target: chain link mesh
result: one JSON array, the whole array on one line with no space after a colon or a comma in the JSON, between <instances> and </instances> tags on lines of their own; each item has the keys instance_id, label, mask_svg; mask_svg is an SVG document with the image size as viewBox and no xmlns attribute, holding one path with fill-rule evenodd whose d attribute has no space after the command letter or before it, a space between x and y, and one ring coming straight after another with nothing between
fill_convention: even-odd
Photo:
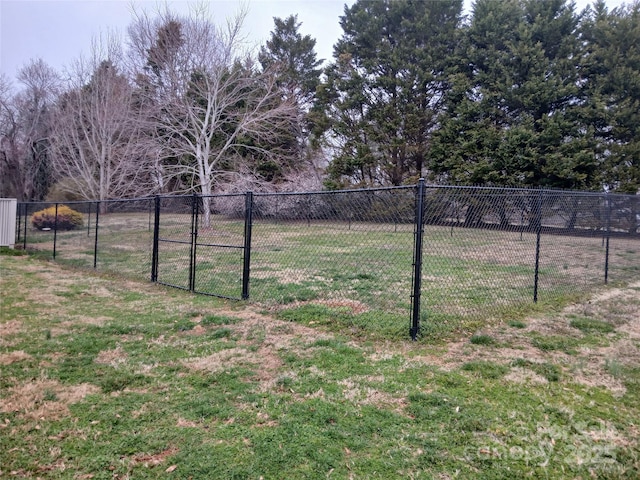
<instances>
[{"instance_id":1,"label":"chain link mesh","mask_svg":"<svg viewBox=\"0 0 640 480\"><path fill-rule=\"evenodd\" d=\"M245 195L221 195L217 196L202 197L199 206L197 239L195 245L196 272L194 282L194 292L234 299L242 298L243 261L244 257L245 201Z\"/></svg>"},{"instance_id":2,"label":"chain link mesh","mask_svg":"<svg viewBox=\"0 0 640 480\"><path fill-rule=\"evenodd\" d=\"M197 199L192 196L170 196L159 198L158 212L159 216L158 226L157 263L157 281L163 284L184 289L190 290L191 266L192 229L194 222L193 214L194 210L193 202Z\"/></svg>"},{"instance_id":3,"label":"chain link mesh","mask_svg":"<svg viewBox=\"0 0 640 480\"><path fill-rule=\"evenodd\" d=\"M104 202L72 202L66 204L83 215L83 227L69 231L39 230L33 227L30 215L54 203L24 203L19 205L16 244L50 255L63 262L145 279L200 293L230 298L249 298L264 305L296 305L311 303L347 309L354 314L369 313L406 317L412 306L414 281L421 282L421 316L425 333L479 326L494 317L506 318L537 299L552 302L584 293L608 281L629 282L640 279L640 196L596 193L473 187L425 187L423 202L422 276L414 280L414 269L418 188L414 186L367 190L305 193L198 196L172 196Z\"/></svg>"},{"instance_id":4,"label":"chain link mesh","mask_svg":"<svg viewBox=\"0 0 640 480\"><path fill-rule=\"evenodd\" d=\"M125 200L117 200L99 203L102 210L99 215L98 227L97 258L96 269L135 278L148 280L151 268L152 246L154 222L154 201L152 197L143 199Z\"/></svg>"},{"instance_id":5,"label":"chain link mesh","mask_svg":"<svg viewBox=\"0 0 640 480\"><path fill-rule=\"evenodd\" d=\"M483 324L489 317L515 314L519 306L531 303L532 299L550 301L583 293L605 282L606 244L615 245L616 253L609 256L609 279L628 281L640 277L640 237L629 231L632 224L615 220L622 209L613 207L613 195L536 190L450 187L428 188L425 200L425 223L422 295L423 316L428 329L455 329L457 325Z\"/></svg>"},{"instance_id":6,"label":"chain link mesh","mask_svg":"<svg viewBox=\"0 0 640 480\"><path fill-rule=\"evenodd\" d=\"M72 230L38 229L32 224L32 214L48 208L55 209L56 203L51 202L25 203L20 204L18 210L16 244L37 252L42 255L55 256L56 261L78 267L91 268L95 267L100 270L132 278L148 279L151 266L151 252L153 232L153 199L128 199L130 200L91 202L73 202L57 203L58 207L67 206L82 215L82 225Z\"/></svg>"},{"instance_id":7,"label":"chain link mesh","mask_svg":"<svg viewBox=\"0 0 640 480\"><path fill-rule=\"evenodd\" d=\"M284 303L313 301L337 307L343 306L358 312L373 310L396 313L409 311L411 290L413 241L414 233L415 187L405 188L313 194L261 195L255 197L251 271L251 296L258 301Z\"/></svg>"}]
</instances>

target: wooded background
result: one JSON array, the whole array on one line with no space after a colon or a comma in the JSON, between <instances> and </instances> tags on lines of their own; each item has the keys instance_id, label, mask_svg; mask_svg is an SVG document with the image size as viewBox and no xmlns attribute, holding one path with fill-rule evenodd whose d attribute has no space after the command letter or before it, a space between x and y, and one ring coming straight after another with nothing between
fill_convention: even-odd
<instances>
[{"instance_id":1,"label":"wooded background","mask_svg":"<svg viewBox=\"0 0 640 480\"><path fill-rule=\"evenodd\" d=\"M315 56L315 39L301 34L297 17L275 18L271 36L258 51L248 51L242 35L243 12L219 26L203 7L184 17L167 10L134 13L125 42L107 37L96 38L89 56L77 59L65 72L57 72L40 59L31 60L20 70L16 86L5 76L0 77L0 195L26 200L103 200L155 194L301 191L414 184L421 176L436 184L539 187L637 193L640 187L640 11L639 1L609 11L602 0L581 11L565 0L476 0L469 16L463 15L463 1L361 0L346 8L340 22L343 31L326 66Z\"/></svg>"}]
</instances>

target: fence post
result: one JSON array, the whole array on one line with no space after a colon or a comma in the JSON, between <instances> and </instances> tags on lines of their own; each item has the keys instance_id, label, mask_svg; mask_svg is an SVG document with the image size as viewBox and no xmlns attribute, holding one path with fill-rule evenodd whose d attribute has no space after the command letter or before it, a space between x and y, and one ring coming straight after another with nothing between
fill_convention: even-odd
<instances>
[{"instance_id":1,"label":"fence post","mask_svg":"<svg viewBox=\"0 0 640 480\"><path fill-rule=\"evenodd\" d=\"M59 204L57 202L55 205L54 232L53 247L53 258L55 261L56 257L56 246L57 240L58 220L58 208Z\"/></svg>"},{"instance_id":2,"label":"fence post","mask_svg":"<svg viewBox=\"0 0 640 480\"><path fill-rule=\"evenodd\" d=\"M89 202L88 207L88 211L87 230L87 235L89 238L90 234L91 214L91 207L92 203L90 202Z\"/></svg>"},{"instance_id":3,"label":"fence post","mask_svg":"<svg viewBox=\"0 0 640 480\"><path fill-rule=\"evenodd\" d=\"M193 247L193 280L192 278L193 291L197 290L196 289L196 284L197 262L197 252L199 228L199 213L200 199L203 197L196 194L194 197L194 224Z\"/></svg>"},{"instance_id":4,"label":"fence post","mask_svg":"<svg viewBox=\"0 0 640 480\"><path fill-rule=\"evenodd\" d=\"M245 194L245 226L244 230L243 267L242 292L241 297L244 300L249 299L250 266L251 245L252 239L252 224L253 202L253 192L250 191Z\"/></svg>"},{"instance_id":5,"label":"fence post","mask_svg":"<svg viewBox=\"0 0 640 480\"><path fill-rule=\"evenodd\" d=\"M609 261L610 234L611 220L611 200L607 191L605 194L606 221L605 256L605 262L604 283L607 284L608 283Z\"/></svg>"},{"instance_id":6,"label":"fence post","mask_svg":"<svg viewBox=\"0 0 640 480\"><path fill-rule=\"evenodd\" d=\"M189 278L189 291L193 292L195 288L196 253L197 231L197 214L198 206L197 195L195 192L192 197L191 226L191 234L190 255Z\"/></svg>"},{"instance_id":7,"label":"fence post","mask_svg":"<svg viewBox=\"0 0 640 480\"><path fill-rule=\"evenodd\" d=\"M95 226L94 249L94 257L93 268L96 269L97 267L98 242L99 219L100 207L100 201L96 201L96 213Z\"/></svg>"},{"instance_id":8,"label":"fence post","mask_svg":"<svg viewBox=\"0 0 640 480\"><path fill-rule=\"evenodd\" d=\"M27 244L27 234L28 214L28 208L29 204L25 202L24 207L25 216L24 225L23 246L23 250L25 250L26 252Z\"/></svg>"},{"instance_id":9,"label":"fence post","mask_svg":"<svg viewBox=\"0 0 640 480\"><path fill-rule=\"evenodd\" d=\"M16 210L17 214L17 230L16 228L17 233L17 237L15 240L17 244L21 239L22 219L22 204L18 203L17 206Z\"/></svg>"},{"instance_id":10,"label":"fence post","mask_svg":"<svg viewBox=\"0 0 640 480\"><path fill-rule=\"evenodd\" d=\"M423 219L424 211L425 181L422 177L418 183L415 214L414 237L414 249L412 307L412 320L409 332L412 340L416 340L420 330L421 298L422 262L422 249L424 229Z\"/></svg>"},{"instance_id":11,"label":"fence post","mask_svg":"<svg viewBox=\"0 0 640 480\"><path fill-rule=\"evenodd\" d=\"M533 300L536 304L538 300L539 278L540 249L541 238L542 220L542 189L540 189L537 196L536 203L536 244L535 259L534 282L534 293Z\"/></svg>"},{"instance_id":12,"label":"fence post","mask_svg":"<svg viewBox=\"0 0 640 480\"><path fill-rule=\"evenodd\" d=\"M159 236L160 214L160 196L156 195L154 199L154 220L153 241L152 250L151 273L151 282L157 282L158 278L158 258Z\"/></svg>"}]
</instances>

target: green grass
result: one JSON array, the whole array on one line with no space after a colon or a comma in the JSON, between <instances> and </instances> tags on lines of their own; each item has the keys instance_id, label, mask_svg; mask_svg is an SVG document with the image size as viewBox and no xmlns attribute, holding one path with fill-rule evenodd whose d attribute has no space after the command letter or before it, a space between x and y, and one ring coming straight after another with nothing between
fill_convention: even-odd
<instances>
[{"instance_id":1,"label":"green grass","mask_svg":"<svg viewBox=\"0 0 640 480\"><path fill-rule=\"evenodd\" d=\"M490 379L494 379L502 377L509 371L509 367L486 361L476 361L472 362L468 362L462 365L461 370L475 373L482 378Z\"/></svg>"},{"instance_id":2,"label":"green grass","mask_svg":"<svg viewBox=\"0 0 640 480\"><path fill-rule=\"evenodd\" d=\"M545 378L550 382L556 382L560 380L561 376L560 368L556 365L546 362L542 363L534 362L521 358L518 358L511 362L511 365L515 367L520 367L529 369Z\"/></svg>"},{"instance_id":3,"label":"green grass","mask_svg":"<svg viewBox=\"0 0 640 480\"><path fill-rule=\"evenodd\" d=\"M7 256L21 256L26 255L26 252L23 250L2 246L1 248L0 246L0 255Z\"/></svg>"},{"instance_id":4,"label":"green grass","mask_svg":"<svg viewBox=\"0 0 640 480\"><path fill-rule=\"evenodd\" d=\"M144 283L127 282L98 274L87 275L33 258L0 256L2 275L0 364L0 477L83 478L285 478L296 479L355 478L446 478L456 472L458 478L634 478L640 475L638 440L635 425L640 415L640 370L621 359L607 362L607 371L626 386L626 392L615 397L607 388L578 385L553 360L494 360L461 358L444 369L428 358L438 359L443 345L406 341L407 318L354 309L353 304L335 305L308 304L277 311L278 319L255 313L238 304ZM550 383L521 385L508 378L515 368L532 370ZM579 344L562 342L559 334L527 337L557 349L576 348ZM500 348L494 333L484 335L496 343L481 341L472 343Z\"/></svg>"},{"instance_id":5,"label":"green grass","mask_svg":"<svg viewBox=\"0 0 640 480\"><path fill-rule=\"evenodd\" d=\"M580 339L569 337L562 335L548 335L532 334L531 344L535 347L545 352L554 351L560 351L567 354L572 355L576 354L579 346L585 343Z\"/></svg>"},{"instance_id":6,"label":"green grass","mask_svg":"<svg viewBox=\"0 0 640 480\"><path fill-rule=\"evenodd\" d=\"M605 321L590 318L578 317L570 320L570 326L578 329L585 333L610 333L614 331L614 326L609 323Z\"/></svg>"},{"instance_id":7,"label":"green grass","mask_svg":"<svg viewBox=\"0 0 640 480\"><path fill-rule=\"evenodd\" d=\"M526 328L526 323L522 322L524 321L514 320L510 320L508 323L509 326L515 328L521 329Z\"/></svg>"},{"instance_id":8,"label":"green grass","mask_svg":"<svg viewBox=\"0 0 640 480\"><path fill-rule=\"evenodd\" d=\"M471 337L469 341L473 344L478 345L486 345L484 346L494 345L496 342L494 338L489 335L483 334L476 334Z\"/></svg>"},{"instance_id":9,"label":"green grass","mask_svg":"<svg viewBox=\"0 0 640 480\"><path fill-rule=\"evenodd\" d=\"M378 323L386 325L392 320L402 324L393 331L407 331L412 298L413 230L410 224L393 224L326 222L279 222L257 221L253 226L249 291L250 300L266 308L294 309L305 303L332 306L346 300L360 304L350 317L342 312L338 315L347 330L371 331ZM537 307L533 304L535 235L500 231L448 228L428 225L425 230L421 300L424 337L466 335L489 323L520 322ZM545 307L552 304L563 306L583 296L603 282L603 252L601 238L543 236L537 298ZM238 299L242 296L243 266L243 222L214 214L211 227L199 226L193 288L196 292ZM97 270L139 280L151 279L152 233L149 212L101 214L98 238ZM160 216L158 282L186 289L190 288L190 215L163 212ZM93 268L95 235L93 215L90 230L59 232L56 260L75 267ZM640 251L633 240L615 238L611 247L610 278L624 282L637 277ZM53 234L28 228L28 245L46 258L51 256ZM365 310L371 318L359 316Z\"/></svg>"}]
</instances>

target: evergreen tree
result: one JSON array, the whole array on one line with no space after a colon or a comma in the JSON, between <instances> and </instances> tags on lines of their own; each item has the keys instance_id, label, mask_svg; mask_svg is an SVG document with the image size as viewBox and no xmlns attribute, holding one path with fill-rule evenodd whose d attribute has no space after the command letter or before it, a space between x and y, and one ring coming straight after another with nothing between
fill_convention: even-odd
<instances>
[{"instance_id":1,"label":"evergreen tree","mask_svg":"<svg viewBox=\"0 0 640 480\"><path fill-rule=\"evenodd\" d=\"M478 0L474 6L472 20L467 32L469 75L461 80L450 96L449 113L435 139L431 164L433 173L446 181L470 184L521 185L539 185L562 188L584 188L593 187L597 172L597 164L588 132L580 121L581 92L576 64L580 51L576 32L579 18L572 5L564 0Z\"/></svg>"},{"instance_id":2,"label":"evergreen tree","mask_svg":"<svg viewBox=\"0 0 640 480\"><path fill-rule=\"evenodd\" d=\"M335 62L326 69L326 82L320 87L319 96L323 113L318 125L326 130L325 137L335 155L328 169L331 188L347 184L372 185L397 185L414 180L424 173L432 136L444 107L445 94L450 88L458 41L457 28L461 21L462 2L458 0L431 2L404 0L387 0L375 1L361 0L346 9L340 23L344 33L333 49Z\"/></svg>"},{"instance_id":3,"label":"evergreen tree","mask_svg":"<svg viewBox=\"0 0 640 480\"><path fill-rule=\"evenodd\" d=\"M303 36L299 32L301 23L297 21L297 15L292 15L283 20L274 16L274 29L271 33L271 37L261 49L258 58L263 70L275 69L279 78L278 82L287 96L293 97L302 109L307 110L312 105L321 72L320 66L324 60L318 60L315 51L316 40L308 35Z\"/></svg>"},{"instance_id":4,"label":"evergreen tree","mask_svg":"<svg viewBox=\"0 0 640 480\"><path fill-rule=\"evenodd\" d=\"M297 116L293 132L283 132L280 148L291 150L287 157L301 159L312 159L313 154L310 142L310 125L309 112L315 102L316 89L320 81L322 59L318 61L315 50L316 40L308 35L303 36L299 31L301 24L297 20L297 15L292 15L284 19L274 17L274 29L271 33L271 37L261 49L258 58L263 70L272 72L277 75L278 86L282 91L285 100L293 102L297 109ZM281 174L280 168L272 162L268 161L260 164L261 175L266 178Z\"/></svg>"},{"instance_id":5,"label":"evergreen tree","mask_svg":"<svg viewBox=\"0 0 640 480\"><path fill-rule=\"evenodd\" d=\"M611 190L636 194L640 189L640 48L640 1L629 6L617 8L609 12L604 2L599 0L587 11L581 27L582 36L586 49L581 67L586 94L584 120L590 127L597 141L595 150L601 165L601 183Z\"/></svg>"}]
</instances>

